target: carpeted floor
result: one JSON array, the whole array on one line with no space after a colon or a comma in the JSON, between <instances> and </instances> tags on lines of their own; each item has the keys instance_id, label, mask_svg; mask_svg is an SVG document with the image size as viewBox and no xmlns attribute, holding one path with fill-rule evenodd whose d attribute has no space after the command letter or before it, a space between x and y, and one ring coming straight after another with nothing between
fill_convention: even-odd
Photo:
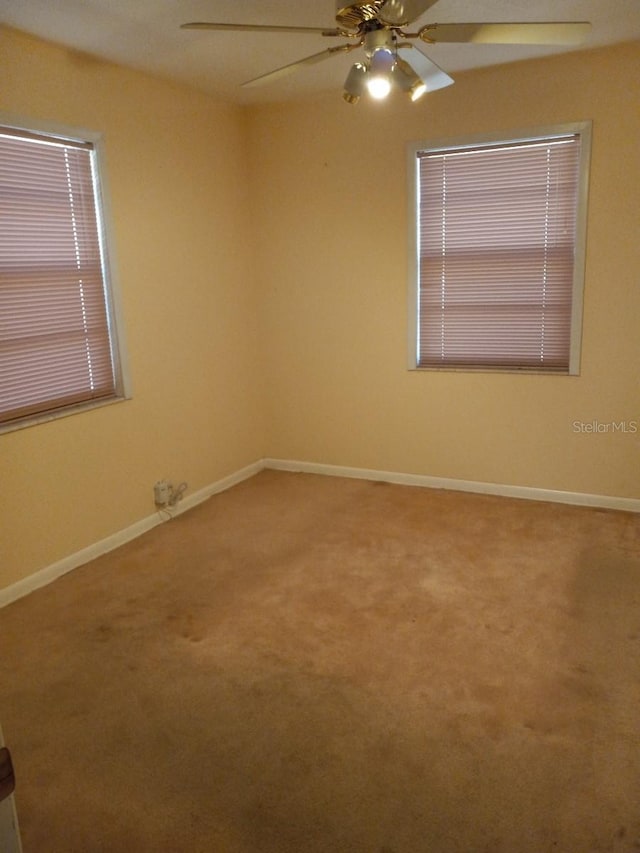
<instances>
[{"instance_id":1,"label":"carpeted floor","mask_svg":"<svg viewBox=\"0 0 640 853\"><path fill-rule=\"evenodd\" d=\"M265 472L0 611L0 719L17 768L16 799L26 853L461 853L639 853L640 844L640 515L299 474Z\"/></svg>"}]
</instances>

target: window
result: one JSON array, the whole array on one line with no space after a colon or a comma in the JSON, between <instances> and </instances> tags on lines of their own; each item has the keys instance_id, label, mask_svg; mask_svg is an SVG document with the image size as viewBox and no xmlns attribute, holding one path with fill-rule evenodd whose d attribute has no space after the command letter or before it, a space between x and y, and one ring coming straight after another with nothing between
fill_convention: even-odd
<instances>
[{"instance_id":1,"label":"window","mask_svg":"<svg viewBox=\"0 0 640 853\"><path fill-rule=\"evenodd\" d=\"M590 123L583 123L507 138L434 146L413 146L410 152L414 219L413 223L411 287L412 318L410 368L522 370L578 374L579 364Z\"/></svg>"},{"instance_id":2,"label":"window","mask_svg":"<svg viewBox=\"0 0 640 853\"><path fill-rule=\"evenodd\" d=\"M0 429L6 430L124 397L120 352L117 340L113 296L109 280L96 149L99 140L32 131L0 125Z\"/></svg>"}]
</instances>

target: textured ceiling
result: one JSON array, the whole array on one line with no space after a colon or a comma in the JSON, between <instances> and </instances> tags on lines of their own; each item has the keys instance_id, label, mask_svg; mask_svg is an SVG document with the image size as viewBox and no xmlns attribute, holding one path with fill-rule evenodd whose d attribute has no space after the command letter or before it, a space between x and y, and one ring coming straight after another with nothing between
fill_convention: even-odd
<instances>
[{"instance_id":1,"label":"textured ceiling","mask_svg":"<svg viewBox=\"0 0 640 853\"><path fill-rule=\"evenodd\" d=\"M186 31L179 28L181 22L203 20L222 22L332 27L335 23L335 0L132 0L0 0L0 20L8 25L46 39L106 59L200 88L230 102L251 103L285 100L330 90L341 92L344 78L357 53L335 56L322 63L304 67L293 74L260 87L243 88L238 84L340 42L312 34L255 33ZM640 38L640 0L440 0L410 29L415 30L420 24L477 21L590 21L594 27L585 48ZM562 52L562 47L463 45L420 45L427 55L455 78L456 71Z\"/></svg>"}]
</instances>

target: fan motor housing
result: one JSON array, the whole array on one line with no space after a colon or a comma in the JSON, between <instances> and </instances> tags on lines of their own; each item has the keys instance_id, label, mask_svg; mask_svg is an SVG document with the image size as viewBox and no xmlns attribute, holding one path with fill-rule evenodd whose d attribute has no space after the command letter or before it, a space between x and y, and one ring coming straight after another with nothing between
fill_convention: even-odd
<instances>
[{"instance_id":1,"label":"fan motor housing","mask_svg":"<svg viewBox=\"0 0 640 853\"><path fill-rule=\"evenodd\" d=\"M377 18L386 0L370 0L370 2L354 2L344 5L344 0L337 0L336 5L336 21L343 26L351 28L357 28L362 24Z\"/></svg>"}]
</instances>

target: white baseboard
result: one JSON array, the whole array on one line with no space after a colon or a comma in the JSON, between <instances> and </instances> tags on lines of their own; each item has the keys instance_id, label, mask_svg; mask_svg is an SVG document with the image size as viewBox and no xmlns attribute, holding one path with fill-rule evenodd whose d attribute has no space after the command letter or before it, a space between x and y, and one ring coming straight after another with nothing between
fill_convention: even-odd
<instances>
[{"instance_id":1,"label":"white baseboard","mask_svg":"<svg viewBox=\"0 0 640 853\"><path fill-rule=\"evenodd\" d=\"M386 482L437 489L443 489L542 501L611 509L640 513L640 499L597 495L575 492L569 492L530 487L433 477L426 475L392 472L280 459L266 458L263 462L263 467L276 470L309 473Z\"/></svg>"},{"instance_id":2,"label":"white baseboard","mask_svg":"<svg viewBox=\"0 0 640 853\"><path fill-rule=\"evenodd\" d=\"M253 476L261 471L265 466L263 460L258 460L222 479L213 483L184 498L171 512L175 515L179 514L201 503L213 495L226 490Z\"/></svg>"},{"instance_id":3,"label":"white baseboard","mask_svg":"<svg viewBox=\"0 0 640 853\"><path fill-rule=\"evenodd\" d=\"M228 489L265 469L315 474L378 481L436 489L443 489L609 509L640 513L640 499L606 496L519 486L434 477L426 475L394 472L272 458L267 458L257 461L222 479L189 495L169 512L157 512L5 588L0 590L0 608L53 581L76 568L136 538L159 524L163 523L201 503L213 495Z\"/></svg>"},{"instance_id":4,"label":"white baseboard","mask_svg":"<svg viewBox=\"0 0 640 853\"><path fill-rule=\"evenodd\" d=\"M0 607L4 606L55 580L59 577L141 535L163 521L155 514L135 523L130 526L111 535L42 569L11 585L0 590Z\"/></svg>"},{"instance_id":5,"label":"white baseboard","mask_svg":"<svg viewBox=\"0 0 640 853\"><path fill-rule=\"evenodd\" d=\"M213 495L229 488L258 473L264 466L262 462L258 461L186 497L170 512L156 512L113 534L40 570L17 582L0 590L0 607L7 605L86 563L136 538L156 526L165 522L204 501Z\"/></svg>"}]
</instances>

